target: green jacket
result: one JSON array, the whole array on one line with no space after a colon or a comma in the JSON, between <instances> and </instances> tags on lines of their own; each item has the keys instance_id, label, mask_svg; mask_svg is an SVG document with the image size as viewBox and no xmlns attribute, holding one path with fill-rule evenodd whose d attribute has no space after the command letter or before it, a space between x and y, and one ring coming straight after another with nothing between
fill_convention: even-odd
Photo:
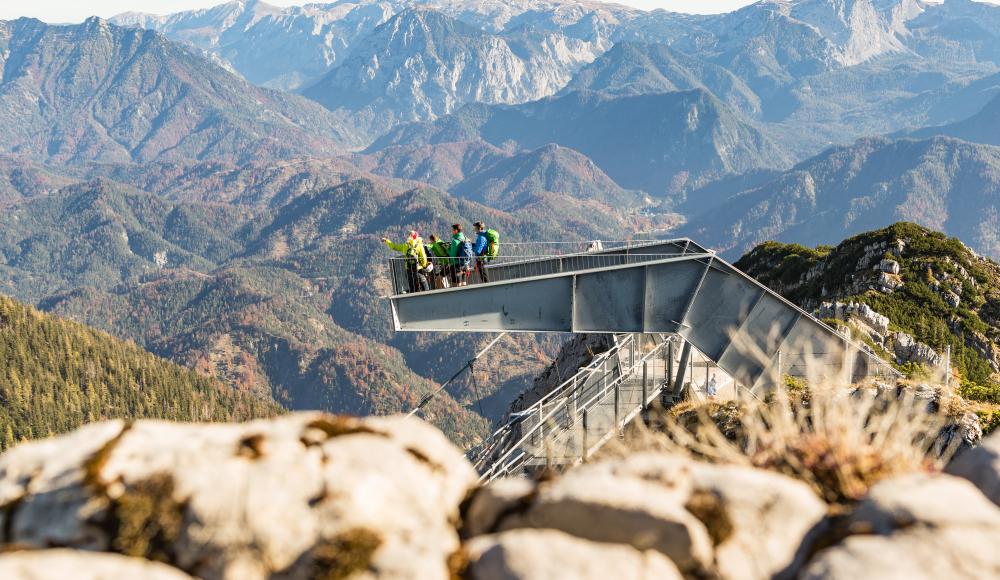
<instances>
[{"instance_id":1,"label":"green jacket","mask_svg":"<svg viewBox=\"0 0 1000 580\"><path fill-rule=\"evenodd\" d=\"M442 240L437 240L439 241L433 243L428 246L430 249L433 256L442 258L449 257L449 245Z\"/></svg>"},{"instance_id":2,"label":"green jacket","mask_svg":"<svg viewBox=\"0 0 1000 580\"><path fill-rule=\"evenodd\" d=\"M458 257L462 246L465 243L466 239L463 233L459 231L459 233L453 235L453 236L449 250L448 255L453 258Z\"/></svg>"},{"instance_id":3,"label":"green jacket","mask_svg":"<svg viewBox=\"0 0 1000 580\"><path fill-rule=\"evenodd\" d=\"M404 243L394 243L390 241L385 242L388 247L396 251L402 252L408 260L415 261L420 268L425 268L428 263L427 256L423 244L422 239L418 237L415 240L409 239Z\"/></svg>"}]
</instances>

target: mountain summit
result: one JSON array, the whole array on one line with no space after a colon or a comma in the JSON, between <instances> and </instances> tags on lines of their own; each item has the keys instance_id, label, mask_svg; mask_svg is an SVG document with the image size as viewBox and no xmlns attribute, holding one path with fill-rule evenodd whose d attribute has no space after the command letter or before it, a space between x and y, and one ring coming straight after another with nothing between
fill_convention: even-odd
<instances>
[{"instance_id":1,"label":"mountain summit","mask_svg":"<svg viewBox=\"0 0 1000 580\"><path fill-rule=\"evenodd\" d=\"M288 156L294 154L336 153L345 137L333 116L316 104L302 98L254 86L192 50L171 42L156 32L117 26L93 17L78 26L51 26L30 18L0 23L0 118L4 118L5 134L0 150L57 162L101 161L110 162L214 158L237 161Z\"/></svg>"},{"instance_id":2,"label":"mountain summit","mask_svg":"<svg viewBox=\"0 0 1000 580\"><path fill-rule=\"evenodd\" d=\"M411 9L396 14L355 46L350 56L317 83L302 93L333 110L344 108L382 119L383 129L399 122L429 120L452 112L466 103L523 103L553 94L568 82L574 69L596 57L593 47L582 41L572 41L560 35L543 35L531 44L519 44L516 39L493 35L433 10Z\"/></svg>"}]
</instances>

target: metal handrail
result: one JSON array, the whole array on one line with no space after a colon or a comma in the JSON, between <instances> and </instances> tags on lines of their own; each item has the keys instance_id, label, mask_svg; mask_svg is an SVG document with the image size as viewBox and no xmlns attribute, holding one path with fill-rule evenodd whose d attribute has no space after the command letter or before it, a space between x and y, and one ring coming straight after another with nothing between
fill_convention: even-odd
<instances>
[{"instance_id":1,"label":"metal handrail","mask_svg":"<svg viewBox=\"0 0 1000 580\"><path fill-rule=\"evenodd\" d=\"M572 271L582 273L592 270L604 270L663 260L691 258L711 258L714 253L684 251L665 253L643 253L635 251L641 247L596 253L553 254L530 256L498 256L482 263L482 269L477 266L478 258L427 257L434 266L432 277L447 275L452 283L457 283L461 277L470 285L505 282L566 272L565 261L572 261ZM413 287L415 259L399 256L388 258L389 274L393 294L398 295L423 291ZM465 269L458 269L469 265L469 277L459 275ZM483 280L480 269L484 271L490 282ZM443 289L432 287L425 291L439 291Z\"/></svg>"},{"instance_id":2,"label":"metal handrail","mask_svg":"<svg viewBox=\"0 0 1000 580\"><path fill-rule=\"evenodd\" d=\"M587 365L581 368L570 377L558 385L533 404L519 412L517 417L508 421L487 438L480 447L478 452L479 458L474 463L481 463L488 455L488 451L497 447L490 442L502 437L515 426L519 424L534 411L548 403L562 394L571 386L575 386L581 382L579 377L587 375L582 382L586 383L604 364L609 358L628 345L634 340L634 335L629 334L626 338L612 346L609 350L599 354Z\"/></svg>"},{"instance_id":3,"label":"metal handrail","mask_svg":"<svg viewBox=\"0 0 1000 580\"><path fill-rule=\"evenodd\" d=\"M643 365L656 358L668 341L660 343L648 353L636 360L632 360L630 365L624 368L619 364L616 368L609 371L603 376L611 374L618 369L618 375L610 382L605 384L599 393L589 399L582 404L577 404L576 418L568 424L556 427L561 432L568 432L579 424L581 420L580 411L587 411L614 391L615 387L632 378ZM547 423L564 405L559 405L553 407L548 413L543 415L536 424L502 455L496 459L491 467L482 474L481 481L490 481L503 474L508 473L519 465L527 458L528 452L523 449L524 444L537 435L539 431L543 431ZM634 415L631 408L623 423L627 423ZM620 346L627 344L629 340L623 340ZM630 340L634 340L634 335L629 335ZM518 451L521 455L513 457ZM508 461L512 456L514 461ZM620 428L616 424L615 429Z\"/></svg>"}]
</instances>

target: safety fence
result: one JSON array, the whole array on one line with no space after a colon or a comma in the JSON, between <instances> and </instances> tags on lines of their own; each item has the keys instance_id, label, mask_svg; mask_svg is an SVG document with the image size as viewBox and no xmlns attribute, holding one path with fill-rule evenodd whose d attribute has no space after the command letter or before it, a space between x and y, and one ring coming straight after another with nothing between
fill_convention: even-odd
<instances>
[{"instance_id":1,"label":"safety fence","mask_svg":"<svg viewBox=\"0 0 1000 580\"><path fill-rule=\"evenodd\" d=\"M503 255L492 258L476 257L472 258L428 257L429 267L421 268L415 259L398 257L389 259L390 280L395 294L401 294L435 290L551 275L565 272L612 268L694 255L681 248L674 252L647 252L640 246L628 248L624 247L598 253L573 253L523 256Z\"/></svg>"}]
</instances>

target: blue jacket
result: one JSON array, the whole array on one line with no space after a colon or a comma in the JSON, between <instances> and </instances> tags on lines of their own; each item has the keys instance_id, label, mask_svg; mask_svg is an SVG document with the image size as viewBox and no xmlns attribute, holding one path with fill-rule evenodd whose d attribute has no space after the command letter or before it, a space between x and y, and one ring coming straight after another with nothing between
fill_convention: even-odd
<instances>
[{"instance_id":1,"label":"blue jacket","mask_svg":"<svg viewBox=\"0 0 1000 580\"><path fill-rule=\"evenodd\" d=\"M488 245L488 241L485 232L479 232L473 247L473 250L476 256L484 256Z\"/></svg>"}]
</instances>

